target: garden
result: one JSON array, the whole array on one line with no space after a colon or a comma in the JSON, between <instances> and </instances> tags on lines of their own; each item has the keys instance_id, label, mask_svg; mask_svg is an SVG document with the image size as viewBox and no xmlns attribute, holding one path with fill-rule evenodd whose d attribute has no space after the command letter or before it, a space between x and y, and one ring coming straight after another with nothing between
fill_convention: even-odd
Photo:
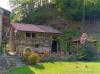
<instances>
[{"instance_id":1,"label":"garden","mask_svg":"<svg viewBox=\"0 0 100 74\"><path fill-rule=\"evenodd\" d=\"M58 53L53 53L50 51L44 51L43 53L35 52L37 51L32 51L32 49L28 48L26 48L27 46L25 45L25 49L20 49L18 50L22 50L20 57L21 61L25 63L25 66L21 66L17 67L16 64L9 70L7 74L99 74L100 72L100 49L100 40L93 40L96 39L95 37L91 35L87 36L89 32L89 34L97 33L98 38L100 39L98 35L100 33L99 29L96 29L99 27L100 15L100 1L98 0L86 0L88 1L82 0L24 0L26 1L20 0L17 1L13 0L9 0L10 3L12 8L11 21L13 23L27 23L32 24L43 25L45 24L53 27L58 29L62 32L58 39L60 46L57 52ZM37 43L36 47L40 46ZM17 35L17 31L15 30L16 33L15 36ZM82 34L82 33L86 35L84 37ZM0 50L1 52L3 51L1 50ZM91 38L93 37L94 39ZM78 39L73 39L76 38ZM99 46L98 44L99 41Z\"/></svg>"},{"instance_id":2,"label":"garden","mask_svg":"<svg viewBox=\"0 0 100 74\"><path fill-rule=\"evenodd\" d=\"M90 43L87 43L87 44L76 51L71 51L71 52L70 56L69 53L63 53L66 51L61 51L60 53L56 54L51 54L47 52L43 53L45 54L40 54L36 52L32 51L30 50L32 49L26 48L24 51L22 57L23 60L26 64L26 66L15 67L9 70L8 73L9 74L19 74L17 73L24 74L42 74L40 73L45 74L99 74L100 68L99 66L100 64L97 60L96 54L94 50L94 47L91 46L94 46Z\"/></svg>"},{"instance_id":3,"label":"garden","mask_svg":"<svg viewBox=\"0 0 100 74\"><path fill-rule=\"evenodd\" d=\"M77 48L77 44L73 46L73 44L71 44L71 40L69 38L74 36L73 32L71 33L70 31L70 34L63 38L63 37L65 34L62 37L60 41L64 43L64 42L65 41L65 44L68 44L66 45L63 44L61 48L63 49L58 51L60 52L56 53L51 53L47 51L43 52L45 53L40 53L33 51L29 48L25 48L22 54L21 53L21 57L22 61L27 65L23 66L17 67L16 66L9 70L8 73L9 74L17 74L19 72L21 74L41 74L42 71L42 74L99 74L99 72L100 66L99 68L100 62L99 64L98 59L96 51L96 47L93 42L89 42L88 40L85 44L79 44ZM68 36L67 43L64 39L65 38L67 38ZM67 35L69 33L68 31ZM68 47L63 47L66 46Z\"/></svg>"}]
</instances>

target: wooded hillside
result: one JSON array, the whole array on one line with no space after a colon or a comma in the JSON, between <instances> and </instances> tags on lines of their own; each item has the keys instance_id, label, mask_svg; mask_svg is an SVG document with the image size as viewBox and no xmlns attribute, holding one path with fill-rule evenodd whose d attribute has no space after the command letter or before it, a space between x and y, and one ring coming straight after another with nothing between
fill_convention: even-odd
<instances>
[{"instance_id":1,"label":"wooded hillside","mask_svg":"<svg viewBox=\"0 0 100 74\"><path fill-rule=\"evenodd\" d=\"M54 19L54 20L59 18L61 20L66 20L64 21L68 20L79 21L83 20L84 23L84 20L88 20L90 19L95 20L93 19L99 18L100 12L100 0L9 0L13 10L12 13L12 17L11 15L12 22L18 22L29 23L44 24L48 22L50 19L50 21Z\"/></svg>"},{"instance_id":2,"label":"wooded hillside","mask_svg":"<svg viewBox=\"0 0 100 74\"><path fill-rule=\"evenodd\" d=\"M63 32L63 35L60 37L59 38L61 44L61 48L66 50L66 47L68 51L70 48L70 42L71 42L70 40L74 37L79 37L82 32L86 32L88 30L92 31L91 30L93 29L93 33L95 29L92 28L94 24L95 25L96 25L100 18L100 0L9 0L12 8L11 22L16 23L16 22L21 23L37 24L38 26L38 24L43 25L50 25L57 28Z\"/></svg>"}]
</instances>

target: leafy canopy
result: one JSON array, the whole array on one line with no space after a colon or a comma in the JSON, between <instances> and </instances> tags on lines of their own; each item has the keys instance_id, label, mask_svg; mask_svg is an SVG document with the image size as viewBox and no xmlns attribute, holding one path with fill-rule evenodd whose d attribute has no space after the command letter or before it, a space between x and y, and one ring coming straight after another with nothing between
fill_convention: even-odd
<instances>
[{"instance_id":1,"label":"leafy canopy","mask_svg":"<svg viewBox=\"0 0 100 74\"><path fill-rule=\"evenodd\" d=\"M60 18L75 20L81 20L82 18L82 4L84 8L85 14L85 19L94 19L94 17L97 18L99 18L100 12L100 0L53 0L50 1L52 2L48 2L51 0L13 0L9 0L13 10L12 13L12 18L11 16L12 22L18 22L31 23L35 23L40 24L41 22L41 24L46 22L47 20L52 18L54 17L61 16ZM83 1L84 1L84 5L83 2ZM51 7L52 6L54 7Z\"/></svg>"}]
</instances>

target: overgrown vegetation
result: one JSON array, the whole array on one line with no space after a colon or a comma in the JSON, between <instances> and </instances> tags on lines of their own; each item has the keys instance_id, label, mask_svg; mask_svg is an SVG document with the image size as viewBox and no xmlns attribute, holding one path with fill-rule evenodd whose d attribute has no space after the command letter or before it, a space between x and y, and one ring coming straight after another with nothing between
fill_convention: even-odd
<instances>
[{"instance_id":1,"label":"overgrown vegetation","mask_svg":"<svg viewBox=\"0 0 100 74\"><path fill-rule=\"evenodd\" d=\"M25 1L21 0L9 0L11 5L13 9L11 18L12 20L12 22L16 22L31 23L36 23L41 24L46 22L46 20L51 19L51 18L61 16L60 18L62 19L62 18L66 19L75 20L81 20L83 17L83 15L85 19L94 19L99 18L100 12L100 0L51 0L51 2L49 2L49 0L24 0Z\"/></svg>"},{"instance_id":2,"label":"overgrown vegetation","mask_svg":"<svg viewBox=\"0 0 100 74\"><path fill-rule=\"evenodd\" d=\"M28 57L28 59L27 59L29 64L32 65L36 65L34 64L41 63L39 62L43 59L36 53L32 52Z\"/></svg>"},{"instance_id":3,"label":"overgrown vegetation","mask_svg":"<svg viewBox=\"0 0 100 74\"><path fill-rule=\"evenodd\" d=\"M82 46L81 49L83 49L84 53L84 55L83 60L90 61L96 60L97 58L97 52L96 54L97 50L96 47L93 43L89 42L86 42L88 43L84 43L86 44Z\"/></svg>"},{"instance_id":4,"label":"overgrown vegetation","mask_svg":"<svg viewBox=\"0 0 100 74\"><path fill-rule=\"evenodd\" d=\"M25 62L31 65L34 65L40 62L42 59L38 54L32 51L31 50L30 48L26 48L23 54L23 57L24 61L27 61Z\"/></svg>"},{"instance_id":5,"label":"overgrown vegetation","mask_svg":"<svg viewBox=\"0 0 100 74\"><path fill-rule=\"evenodd\" d=\"M28 58L28 57L31 53L32 52L30 48L26 48L23 53L23 58L26 62Z\"/></svg>"},{"instance_id":6,"label":"overgrown vegetation","mask_svg":"<svg viewBox=\"0 0 100 74\"><path fill-rule=\"evenodd\" d=\"M4 54L2 53L7 52L5 51L6 49L6 45L7 43L5 41L1 43L0 48L0 54Z\"/></svg>"},{"instance_id":7,"label":"overgrown vegetation","mask_svg":"<svg viewBox=\"0 0 100 74\"><path fill-rule=\"evenodd\" d=\"M62 49L65 51L70 51L71 46L71 42L73 38L73 37L77 37L80 36L80 33L75 30L74 28L70 27L67 31L63 32L63 33L59 38L61 46L61 50Z\"/></svg>"}]
</instances>

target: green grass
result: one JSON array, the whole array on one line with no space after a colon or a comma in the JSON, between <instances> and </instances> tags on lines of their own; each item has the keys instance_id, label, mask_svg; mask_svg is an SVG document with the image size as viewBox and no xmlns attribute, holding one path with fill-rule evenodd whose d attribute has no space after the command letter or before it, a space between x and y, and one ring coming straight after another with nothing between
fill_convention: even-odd
<instances>
[{"instance_id":1,"label":"green grass","mask_svg":"<svg viewBox=\"0 0 100 74\"><path fill-rule=\"evenodd\" d=\"M47 63L44 63L40 65L36 66L31 66L23 67L19 67L11 70L8 74L100 74L100 63L98 62L54 62L50 63L51 62Z\"/></svg>"}]
</instances>

